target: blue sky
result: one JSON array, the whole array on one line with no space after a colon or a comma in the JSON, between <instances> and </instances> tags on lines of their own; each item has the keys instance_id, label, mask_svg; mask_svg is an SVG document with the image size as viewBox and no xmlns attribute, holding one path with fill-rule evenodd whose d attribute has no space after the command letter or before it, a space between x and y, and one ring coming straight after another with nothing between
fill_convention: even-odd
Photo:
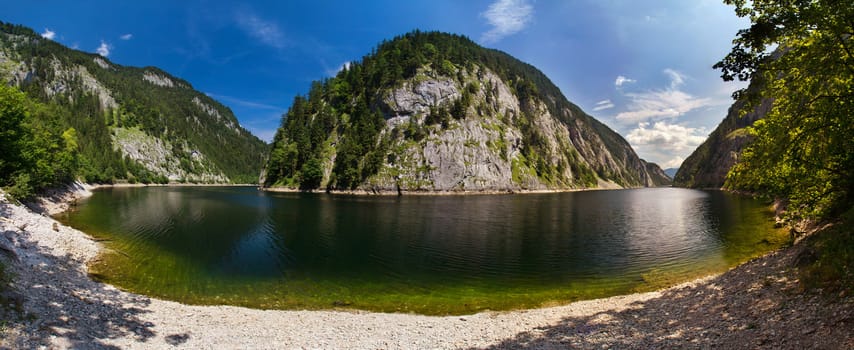
<instances>
[{"instance_id":1,"label":"blue sky","mask_svg":"<svg viewBox=\"0 0 854 350\"><path fill-rule=\"evenodd\" d=\"M485 46L502 50L543 70L569 99L625 137L642 157L666 167L678 166L723 118L731 102L730 93L744 85L722 82L712 65L728 52L737 30L749 25L719 0L669 0L643 1L594 0L372 1L266 1L244 2L220 1L45 1L13 1L3 4L2 21L26 25L53 40L84 51L97 52L118 64L134 66L157 66L185 80L231 108L243 126L268 142L295 95L307 93L311 81L334 75L341 66L370 52L381 41L415 29L444 31L465 35Z\"/></svg>"}]
</instances>

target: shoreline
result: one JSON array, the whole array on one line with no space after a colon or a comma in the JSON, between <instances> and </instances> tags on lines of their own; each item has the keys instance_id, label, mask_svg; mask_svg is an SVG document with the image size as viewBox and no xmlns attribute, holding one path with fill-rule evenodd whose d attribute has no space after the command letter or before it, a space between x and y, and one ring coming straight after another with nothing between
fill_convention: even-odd
<instances>
[{"instance_id":1,"label":"shoreline","mask_svg":"<svg viewBox=\"0 0 854 350\"><path fill-rule=\"evenodd\" d=\"M590 188L568 189L548 189L528 190L524 189L512 190L464 190L460 191L406 190L400 192L389 190L379 190L375 191L367 190L333 190L329 191L323 190L302 190L294 188L282 187L264 187L258 186L258 191L273 193L306 193L340 195L377 196L466 196L489 195L508 195L545 194L566 193L596 191L621 190L626 190L650 188L666 188L671 186L648 187L610 188Z\"/></svg>"},{"instance_id":2,"label":"shoreline","mask_svg":"<svg viewBox=\"0 0 854 350\"><path fill-rule=\"evenodd\" d=\"M2 213L0 243L16 278L12 281L13 298L27 315L0 330L0 347L27 348L39 347L82 348L117 346L121 348L158 348L176 346L191 348L304 347L319 348L472 348L661 347L684 346L734 347L830 347L854 345L850 332L853 315L850 295L838 304L823 303L821 295L792 294L797 288L797 278L789 267L798 254L797 247L785 248L747 262L721 274L709 276L658 291L617 296L534 309L482 313L460 316L435 316L343 310L312 311L251 309L231 306L192 306L122 291L112 286L91 280L86 267L104 247L84 233L21 206L9 203L0 191L0 209ZM91 194L92 188L81 184L73 187L61 199L67 207Z\"/></svg>"},{"instance_id":3,"label":"shoreline","mask_svg":"<svg viewBox=\"0 0 854 350\"><path fill-rule=\"evenodd\" d=\"M72 207L76 205L79 200L87 198L93 195L93 191L111 188L133 188L156 187L257 187L257 184L203 184L181 183L157 184L132 184L128 183L108 184L90 184L77 181L65 186L46 190L44 194L31 201L24 202L23 204L35 212L51 216L59 214L68 210Z\"/></svg>"}]
</instances>

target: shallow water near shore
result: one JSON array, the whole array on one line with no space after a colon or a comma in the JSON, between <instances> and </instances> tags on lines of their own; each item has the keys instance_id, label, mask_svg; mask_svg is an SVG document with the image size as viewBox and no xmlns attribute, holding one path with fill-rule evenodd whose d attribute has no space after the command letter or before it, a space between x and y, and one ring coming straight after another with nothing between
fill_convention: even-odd
<instances>
[{"instance_id":1,"label":"shallow water near shore","mask_svg":"<svg viewBox=\"0 0 854 350\"><path fill-rule=\"evenodd\" d=\"M775 228L768 207L759 201L722 192L670 188L515 195L433 196L378 197L297 193L264 193L248 187L159 187L155 188L110 188L99 190L73 210L57 216L60 220L101 240L107 249L89 267L93 277L130 291L191 304L226 304L269 309L313 309L350 308L389 312L411 312L427 314L463 314L486 310L527 308L657 289L723 270L786 244L789 235Z\"/></svg>"}]
</instances>

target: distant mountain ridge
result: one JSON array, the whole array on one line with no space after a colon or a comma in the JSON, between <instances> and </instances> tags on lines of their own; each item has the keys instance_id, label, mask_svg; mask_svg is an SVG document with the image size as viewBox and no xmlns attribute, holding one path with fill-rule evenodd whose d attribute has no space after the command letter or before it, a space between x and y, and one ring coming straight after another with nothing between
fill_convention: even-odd
<instances>
[{"instance_id":1,"label":"distant mountain ridge","mask_svg":"<svg viewBox=\"0 0 854 350\"><path fill-rule=\"evenodd\" d=\"M444 33L415 31L384 42L359 62L354 62L330 79L314 83L306 96L296 96L274 139L263 183L266 187L311 190L387 192L436 192L549 190L656 186L669 184L670 180L657 165L643 161L621 136L568 101L554 84L539 70L502 52L481 47L465 37Z\"/></svg>"},{"instance_id":2,"label":"distant mountain ridge","mask_svg":"<svg viewBox=\"0 0 854 350\"><path fill-rule=\"evenodd\" d=\"M258 177L267 148L265 143L240 126L230 109L202 93L193 89L190 83L154 67L126 67L110 62L106 57L71 49L41 36L29 28L0 22L0 81L5 84L17 86L31 97L55 108L60 115L60 122L75 129L79 135L79 149L82 159L81 175L89 182L131 181L154 182L255 183Z\"/></svg>"},{"instance_id":3,"label":"distant mountain ridge","mask_svg":"<svg viewBox=\"0 0 854 350\"><path fill-rule=\"evenodd\" d=\"M678 168L668 168L663 170L666 175L672 179L678 171Z\"/></svg>"}]
</instances>

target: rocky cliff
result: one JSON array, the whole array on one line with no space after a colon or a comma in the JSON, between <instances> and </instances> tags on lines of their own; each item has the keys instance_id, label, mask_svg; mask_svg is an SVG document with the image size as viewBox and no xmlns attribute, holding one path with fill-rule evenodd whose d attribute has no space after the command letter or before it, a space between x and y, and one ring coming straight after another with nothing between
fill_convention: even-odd
<instances>
[{"instance_id":1,"label":"rocky cliff","mask_svg":"<svg viewBox=\"0 0 854 350\"><path fill-rule=\"evenodd\" d=\"M673 186L696 188L722 188L725 182L728 172L736 162L741 151L750 142L751 137L746 129L756 121L764 117L770 109L772 104L770 100L765 100L753 110L745 111L745 103L742 99L734 103L729 109L726 117L701 145L683 162L673 178ZM750 93L758 90L758 83L752 83L747 91Z\"/></svg>"},{"instance_id":2,"label":"rocky cliff","mask_svg":"<svg viewBox=\"0 0 854 350\"><path fill-rule=\"evenodd\" d=\"M229 109L206 95L193 89L190 84L155 67L136 68L118 65L99 55L73 50L40 36L29 28L0 22L0 83L16 86L33 98L53 108L64 128L74 128L80 136L81 176L91 182L131 181L148 182L184 181L210 183L253 182L257 180L266 148L265 143L241 127Z\"/></svg>"},{"instance_id":3,"label":"rocky cliff","mask_svg":"<svg viewBox=\"0 0 854 350\"><path fill-rule=\"evenodd\" d=\"M654 186L668 184L669 180L658 167L639 158L623 138L570 103L540 71L499 51L482 48L466 38L449 34L413 32L381 44L375 52L352 64L332 79L314 84L307 96L297 96L275 137L263 183L269 187L380 192L426 191L437 192L547 190Z\"/></svg>"}]
</instances>

